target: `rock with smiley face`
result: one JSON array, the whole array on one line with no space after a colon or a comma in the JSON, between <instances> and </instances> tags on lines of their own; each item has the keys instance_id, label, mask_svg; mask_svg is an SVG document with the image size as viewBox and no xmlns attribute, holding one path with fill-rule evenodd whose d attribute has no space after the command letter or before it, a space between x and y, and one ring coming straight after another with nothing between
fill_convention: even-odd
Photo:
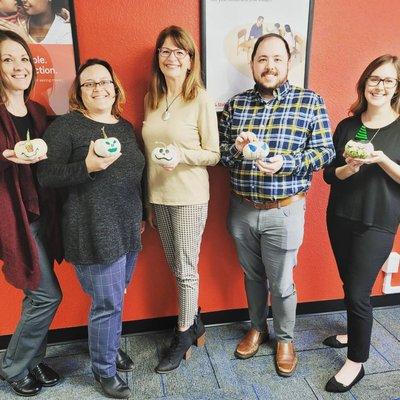
<instances>
[{"instance_id":1,"label":"rock with smiley face","mask_svg":"<svg viewBox=\"0 0 400 400\"><path fill-rule=\"evenodd\" d=\"M166 145L160 142L156 142L163 146L155 147L151 153L151 158L156 164L164 166L171 166L175 165L179 162L180 158L178 150L173 144Z\"/></svg>"},{"instance_id":2,"label":"rock with smiley face","mask_svg":"<svg viewBox=\"0 0 400 400\"><path fill-rule=\"evenodd\" d=\"M121 145L118 139L114 137L108 137L105 132L105 128L104 127L100 130L103 137L103 138L95 140L94 149L95 153L100 157L109 157L117 154L121 152Z\"/></svg>"},{"instance_id":3,"label":"rock with smiley face","mask_svg":"<svg viewBox=\"0 0 400 400\"><path fill-rule=\"evenodd\" d=\"M14 148L14 151L17 158L27 161L42 157L46 155L48 149L47 145L43 139L38 138L31 140L29 130L27 132L27 138L25 141L21 141L17 142Z\"/></svg>"}]
</instances>

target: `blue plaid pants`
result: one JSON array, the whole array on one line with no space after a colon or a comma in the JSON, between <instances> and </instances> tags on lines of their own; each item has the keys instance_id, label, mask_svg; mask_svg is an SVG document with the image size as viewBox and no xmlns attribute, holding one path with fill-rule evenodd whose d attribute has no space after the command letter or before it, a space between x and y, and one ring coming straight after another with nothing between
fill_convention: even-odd
<instances>
[{"instance_id":1,"label":"blue plaid pants","mask_svg":"<svg viewBox=\"0 0 400 400\"><path fill-rule=\"evenodd\" d=\"M117 352L120 346L120 341L122 326L122 309L123 305L124 291L131 279L138 252L130 252L110 264L75 265L78 278L83 289L91 298L92 302L89 317L88 328L89 348L93 371L102 377L113 377L116 373L116 358Z\"/></svg>"}]
</instances>

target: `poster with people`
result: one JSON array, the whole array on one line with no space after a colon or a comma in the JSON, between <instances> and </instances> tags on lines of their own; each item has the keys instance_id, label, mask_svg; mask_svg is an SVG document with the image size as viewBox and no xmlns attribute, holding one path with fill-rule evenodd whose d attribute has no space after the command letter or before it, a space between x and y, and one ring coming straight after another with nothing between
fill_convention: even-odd
<instances>
[{"instance_id":1,"label":"poster with people","mask_svg":"<svg viewBox=\"0 0 400 400\"><path fill-rule=\"evenodd\" d=\"M31 98L46 106L49 115L59 115L68 112L68 98L67 94L76 73L76 67L74 46L75 46L72 30L73 20L73 8L72 0L0 0L0 29L13 31L25 39L29 45L33 54L37 76L37 81Z\"/></svg>"},{"instance_id":2,"label":"poster with people","mask_svg":"<svg viewBox=\"0 0 400 400\"><path fill-rule=\"evenodd\" d=\"M308 46L310 36L309 29L313 0L203 0L202 5L202 56L207 89L210 95L215 99L217 111L222 111L225 103L232 96L251 87L254 83L250 65L252 51L255 43L260 36L269 33L280 34L288 43L291 55L291 67L289 73L289 80L292 84L302 87L306 85L307 78Z\"/></svg>"}]
</instances>

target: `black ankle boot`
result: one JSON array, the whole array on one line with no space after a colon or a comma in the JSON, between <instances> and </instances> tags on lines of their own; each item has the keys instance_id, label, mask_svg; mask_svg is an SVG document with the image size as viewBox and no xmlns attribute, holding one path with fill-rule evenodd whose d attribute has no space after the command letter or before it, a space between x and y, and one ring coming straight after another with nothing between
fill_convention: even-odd
<instances>
[{"instance_id":1,"label":"black ankle boot","mask_svg":"<svg viewBox=\"0 0 400 400\"><path fill-rule=\"evenodd\" d=\"M179 367L182 359L188 360L191 355L191 347L194 343L197 346L204 346L205 342L205 328L200 317L200 307L198 313L195 317L195 321L190 328L183 332L175 329L173 338L170 346L165 355L155 369L158 374L167 373Z\"/></svg>"},{"instance_id":2,"label":"black ankle boot","mask_svg":"<svg viewBox=\"0 0 400 400\"><path fill-rule=\"evenodd\" d=\"M95 379L100 385L104 393L108 396L112 398L121 399L125 399L130 398L131 392L128 386L122 378L120 378L118 374L112 377L105 378L100 376L94 372L93 372Z\"/></svg>"},{"instance_id":3,"label":"black ankle boot","mask_svg":"<svg viewBox=\"0 0 400 400\"><path fill-rule=\"evenodd\" d=\"M198 347L200 347L204 346L205 342L205 328L203 323L201 319L201 315L200 313L201 309L199 306L197 315L195 317L194 324L189 328L193 330L193 335L194 339L193 344L194 344Z\"/></svg>"},{"instance_id":4,"label":"black ankle boot","mask_svg":"<svg viewBox=\"0 0 400 400\"><path fill-rule=\"evenodd\" d=\"M134 364L131 358L121 349L119 349L117 353L116 360L116 369L121 372L129 372L133 370Z\"/></svg>"}]
</instances>

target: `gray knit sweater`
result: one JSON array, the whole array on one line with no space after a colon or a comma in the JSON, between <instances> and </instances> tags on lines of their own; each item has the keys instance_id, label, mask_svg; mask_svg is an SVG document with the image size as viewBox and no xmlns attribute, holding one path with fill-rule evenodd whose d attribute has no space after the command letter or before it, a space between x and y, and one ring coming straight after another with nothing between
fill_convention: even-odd
<instances>
[{"instance_id":1,"label":"gray knit sweater","mask_svg":"<svg viewBox=\"0 0 400 400\"><path fill-rule=\"evenodd\" d=\"M137 144L132 125L127 121L121 118L117 124L105 124L94 121L77 112L72 112L56 119L45 132L43 138L48 145L48 159L38 164L38 179L41 186L63 188L65 201L63 205L63 213L62 217L65 258L74 264L110 264L128 252L140 249L140 225L142 217L142 205L141 182L145 159ZM88 174L85 163L90 141L101 138L101 129L103 125L108 136L116 137L121 143L121 157L104 171Z\"/></svg>"}]
</instances>

